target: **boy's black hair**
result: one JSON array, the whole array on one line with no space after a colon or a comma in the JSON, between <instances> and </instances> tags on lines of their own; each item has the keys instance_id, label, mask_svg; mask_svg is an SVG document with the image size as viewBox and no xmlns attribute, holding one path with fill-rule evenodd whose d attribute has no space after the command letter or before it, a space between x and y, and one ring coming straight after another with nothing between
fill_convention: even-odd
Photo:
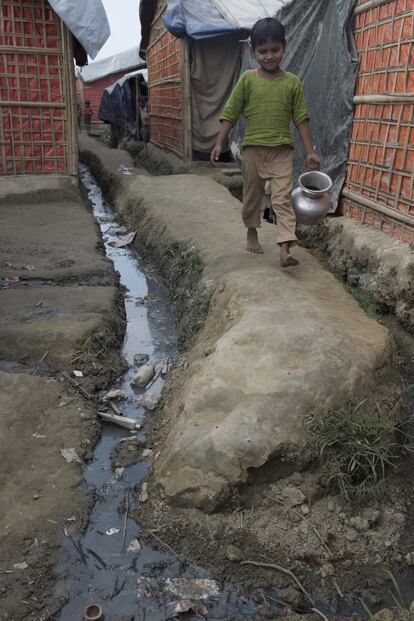
<instances>
[{"instance_id":1,"label":"boy's black hair","mask_svg":"<svg viewBox=\"0 0 414 621\"><path fill-rule=\"evenodd\" d=\"M286 48L285 30L280 21L275 18L268 17L259 20L253 25L250 36L251 41L251 45L253 49L268 42L275 41L280 42Z\"/></svg>"}]
</instances>

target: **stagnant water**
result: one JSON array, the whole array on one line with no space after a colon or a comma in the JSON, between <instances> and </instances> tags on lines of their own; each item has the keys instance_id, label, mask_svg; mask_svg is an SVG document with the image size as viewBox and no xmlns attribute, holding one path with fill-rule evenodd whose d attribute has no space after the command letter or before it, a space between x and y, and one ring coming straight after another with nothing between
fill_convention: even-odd
<instances>
[{"instance_id":1,"label":"stagnant water","mask_svg":"<svg viewBox=\"0 0 414 621\"><path fill-rule=\"evenodd\" d=\"M96 602L102 606L106 621L158 621L172 617L172 604L186 597L172 594L165 590L166 581L181 578L185 580L202 579L210 580L211 576L202 568L181 561L160 544L156 549L150 545L150 535L144 536L143 528L118 508L127 502L133 508L134 496L130 491L143 483L151 463L144 461L113 473L111 466L111 451L126 438L135 437L144 444L146 439L142 432L130 432L114 425L103 422L101 438L95 450L93 459L86 468L84 474L86 487L95 490L95 500L86 532L81 536L67 536L65 542L67 558L60 570L60 578L56 597L68 600L58 617L62 621L82 620L85 606ZM112 388L120 388L126 392L126 399L120 405L125 415L143 423L145 416L154 416L136 405L137 396L145 391L131 388L130 382L135 372L134 359L135 354L147 354L154 365L160 366L165 357L174 358L177 354L173 320L169 308L167 291L152 274L146 271L140 258L132 248L115 248L109 244L116 236L111 231L117 222L94 179L85 166L81 166L81 177L90 199L94 215L100 227L107 256L113 263L124 289L124 299L127 323L122 355L128 364L128 369L121 380ZM274 602L278 589L261 589L260 583L248 593L234 585L218 585L218 592L203 599L207 619L235 620L263 618L263 602L272 607L274 619L280 615L282 609ZM342 600L336 609L316 598L319 607L329 619L335 614L347 617L354 611L363 612L356 600ZM160 393L164 381L160 377L151 388L151 392ZM404 578L401 585L405 594L411 592L411 581ZM142 548L138 551L128 551L129 544L136 539ZM201 618L190 614L185 618Z\"/></svg>"},{"instance_id":2,"label":"stagnant water","mask_svg":"<svg viewBox=\"0 0 414 621\"><path fill-rule=\"evenodd\" d=\"M144 480L151 462L145 461L125 468L122 474L112 472L110 453L122 440L131 436L131 432L111 424L103 423L102 436L95 450L93 459L85 469L84 475L87 486L95 489L95 502L86 532L80 537L67 537L65 543L67 558L63 567L57 597L69 598L59 617L61 621L81 620L86 605L96 602L102 606L107 621L118 619L154 620L166 619L171 612L168 604L183 598L162 594L163 583L169 578L210 578L207 572L190 564L183 564L171 552L156 549L144 542L140 525L128 518L125 523L124 513L118 509L128 496L129 507L133 506L132 488ZM125 288L126 331L122 353L129 367L121 381L114 388L124 389L127 399L120 404L125 415L143 422L145 413L135 402L138 395L144 391L131 388L130 382L135 371L134 356L139 353L148 354L154 365L159 366L167 355L173 358L177 355L173 321L169 309L167 291L151 275L146 274L139 256L130 248L114 248L108 243L116 237L109 230L117 223L98 186L86 167L81 166L81 177L90 199L94 215L101 229L107 255L120 277L120 282ZM258 617L258 612L253 596L242 597L235 586L224 585L215 596L204 600L209 619L240 619ZM135 538L142 546L140 552L131 552L126 549ZM163 379L159 378L149 391L158 393L162 390ZM154 579L154 584L144 583L148 588L138 588L142 578ZM140 441L145 441L144 433L134 433Z\"/></svg>"}]
</instances>

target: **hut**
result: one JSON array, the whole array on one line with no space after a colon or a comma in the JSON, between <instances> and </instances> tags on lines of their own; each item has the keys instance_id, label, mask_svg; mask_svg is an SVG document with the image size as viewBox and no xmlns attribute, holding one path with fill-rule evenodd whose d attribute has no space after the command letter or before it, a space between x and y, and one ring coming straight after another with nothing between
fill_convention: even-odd
<instances>
[{"instance_id":1,"label":"hut","mask_svg":"<svg viewBox=\"0 0 414 621\"><path fill-rule=\"evenodd\" d=\"M75 99L74 54L80 63L86 61L86 52L93 58L109 36L110 30L106 15L100 0L79 0L75 4L64 0L0 0L0 175L75 175L77 171L77 139Z\"/></svg>"},{"instance_id":2,"label":"hut","mask_svg":"<svg viewBox=\"0 0 414 621\"><path fill-rule=\"evenodd\" d=\"M126 74L146 67L146 61L140 57L138 48L135 47L124 51L118 54L92 63L78 71L77 88L78 105L83 109L85 101L89 101L92 114L92 128L96 130L103 125L103 121L99 117L99 106L104 90L120 79Z\"/></svg>"},{"instance_id":3,"label":"hut","mask_svg":"<svg viewBox=\"0 0 414 621\"><path fill-rule=\"evenodd\" d=\"M311 111L313 129L328 172L335 179L333 199L335 211L376 227L407 243L414 242L413 172L414 168L414 51L413 28L414 0L334 0L328 3L287 0L255 3L247 1L211 0L208 4L183 0L141 0L140 9L142 31L141 54L147 57L149 77L151 142L190 160L201 150L207 151L214 139L219 111L241 68L246 65L242 45L237 55L236 46L255 19L275 12L287 28L288 42L287 67L302 78ZM216 93L215 108L204 106L209 89ZM227 84L217 86L215 79L218 69L229 78ZM231 67L226 55L238 61Z\"/></svg>"},{"instance_id":4,"label":"hut","mask_svg":"<svg viewBox=\"0 0 414 621\"><path fill-rule=\"evenodd\" d=\"M414 0L358 0L354 8L354 36L359 59L359 67L354 100L353 126L347 166L346 182L342 190L340 209L343 214L381 230L406 243L414 245Z\"/></svg>"}]
</instances>

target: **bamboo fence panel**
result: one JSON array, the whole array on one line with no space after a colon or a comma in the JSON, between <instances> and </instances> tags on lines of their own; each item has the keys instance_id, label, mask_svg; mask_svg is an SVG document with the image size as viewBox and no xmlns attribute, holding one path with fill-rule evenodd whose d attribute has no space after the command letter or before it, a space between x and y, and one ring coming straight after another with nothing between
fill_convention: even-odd
<instances>
[{"instance_id":1,"label":"bamboo fence panel","mask_svg":"<svg viewBox=\"0 0 414 621\"><path fill-rule=\"evenodd\" d=\"M353 128L348 161L346 185L343 192L342 209L345 214L382 230L408 243L414 243L414 0L372 0L358 3L355 10L354 34L360 62L356 89Z\"/></svg>"},{"instance_id":2,"label":"bamboo fence panel","mask_svg":"<svg viewBox=\"0 0 414 621\"><path fill-rule=\"evenodd\" d=\"M36 174L76 174L76 139L73 128L73 97L71 53L71 40L66 28L45 0L1 0L0 7L0 175Z\"/></svg>"}]
</instances>

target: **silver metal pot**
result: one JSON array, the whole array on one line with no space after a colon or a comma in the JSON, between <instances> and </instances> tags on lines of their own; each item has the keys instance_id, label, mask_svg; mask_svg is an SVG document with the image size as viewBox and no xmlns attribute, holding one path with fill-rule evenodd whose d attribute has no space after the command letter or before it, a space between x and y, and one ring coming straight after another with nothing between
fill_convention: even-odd
<instances>
[{"instance_id":1,"label":"silver metal pot","mask_svg":"<svg viewBox=\"0 0 414 621\"><path fill-rule=\"evenodd\" d=\"M332 186L332 181L328 175L319 171L311 171L301 174L298 180L299 186L292 191L292 203L298 224L315 225L323 219L329 210L331 203L328 193Z\"/></svg>"}]
</instances>

